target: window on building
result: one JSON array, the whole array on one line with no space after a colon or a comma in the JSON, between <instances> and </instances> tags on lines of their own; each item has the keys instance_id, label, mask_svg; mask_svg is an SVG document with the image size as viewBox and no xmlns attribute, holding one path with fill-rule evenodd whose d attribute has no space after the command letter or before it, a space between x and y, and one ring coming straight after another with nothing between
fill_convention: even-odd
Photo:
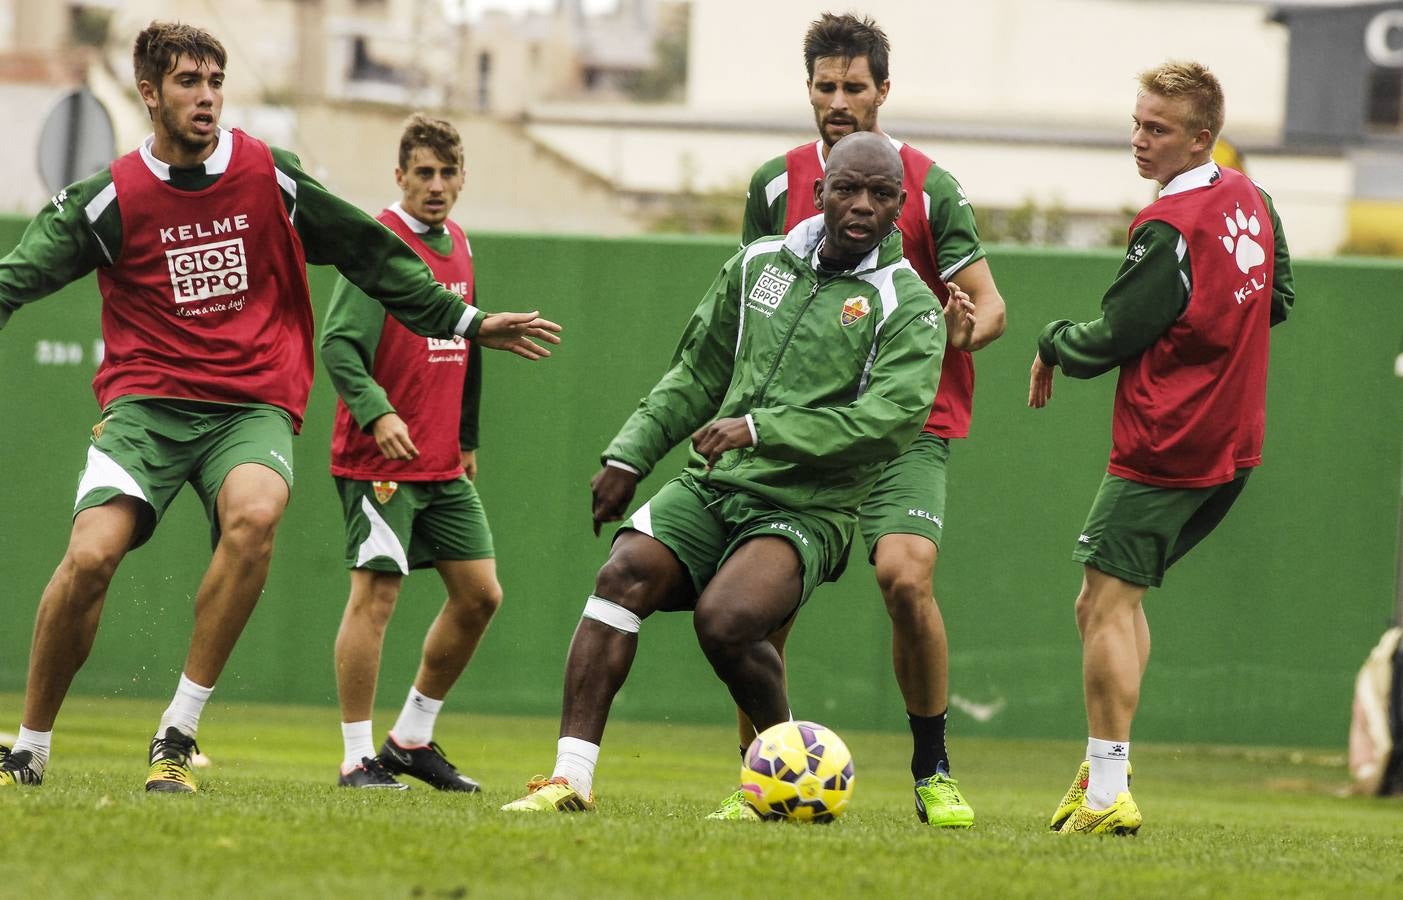
<instances>
[{"instance_id":1,"label":"window on building","mask_svg":"<svg viewBox=\"0 0 1403 900\"><path fill-rule=\"evenodd\" d=\"M491 79L492 59L490 53L483 52L478 55L478 63L477 104L479 112L489 112L491 104Z\"/></svg>"},{"instance_id":2,"label":"window on building","mask_svg":"<svg viewBox=\"0 0 1403 900\"><path fill-rule=\"evenodd\" d=\"M1403 131L1403 69L1373 66L1370 73L1366 101L1366 117L1368 126L1375 131Z\"/></svg>"}]
</instances>

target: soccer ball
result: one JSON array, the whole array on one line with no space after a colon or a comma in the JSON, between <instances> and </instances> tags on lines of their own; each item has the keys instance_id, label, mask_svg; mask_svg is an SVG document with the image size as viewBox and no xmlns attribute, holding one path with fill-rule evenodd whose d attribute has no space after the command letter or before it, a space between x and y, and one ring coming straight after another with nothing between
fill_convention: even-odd
<instances>
[{"instance_id":1,"label":"soccer ball","mask_svg":"<svg viewBox=\"0 0 1403 900\"><path fill-rule=\"evenodd\" d=\"M836 733L822 725L806 721L788 721L773 726L758 734L747 750L741 772L741 784L746 800L765 818L775 818L798 822L827 823L843 813L851 797L855 778L850 751Z\"/></svg>"}]
</instances>

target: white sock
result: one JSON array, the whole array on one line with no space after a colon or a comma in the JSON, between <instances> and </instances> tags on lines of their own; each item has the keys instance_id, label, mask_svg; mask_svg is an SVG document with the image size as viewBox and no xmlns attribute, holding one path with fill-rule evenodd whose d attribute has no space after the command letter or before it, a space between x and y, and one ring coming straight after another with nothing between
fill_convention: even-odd
<instances>
[{"instance_id":1,"label":"white sock","mask_svg":"<svg viewBox=\"0 0 1403 900\"><path fill-rule=\"evenodd\" d=\"M377 756L374 745L371 719L357 722L343 722L341 726L344 749L342 772L345 773L360 765L362 758Z\"/></svg>"},{"instance_id":2,"label":"white sock","mask_svg":"<svg viewBox=\"0 0 1403 900\"><path fill-rule=\"evenodd\" d=\"M397 743L403 747L415 747L427 745L432 739L436 719L444 701L440 699L434 699L422 694L416 687L411 686L407 699L391 732Z\"/></svg>"},{"instance_id":3,"label":"white sock","mask_svg":"<svg viewBox=\"0 0 1403 900\"><path fill-rule=\"evenodd\" d=\"M1090 737L1088 741L1087 758L1090 764L1090 773L1086 795L1086 804L1093 809L1105 809L1112 805L1119 794L1128 791L1128 777L1127 773L1130 745L1129 741L1107 741Z\"/></svg>"},{"instance_id":4,"label":"white sock","mask_svg":"<svg viewBox=\"0 0 1403 900\"><path fill-rule=\"evenodd\" d=\"M33 731L21 725L19 731L17 739L12 749L16 752L24 750L30 751L33 756L30 767L41 774L45 771L50 755L52 731L44 732Z\"/></svg>"},{"instance_id":5,"label":"white sock","mask_svg":"<svg viewBox=\"0 0 1403 900\"><path fill-rule=\"evenodd\" d=\"M558 740L558 754L552 777L563 776L580 795L587 799L591 796L593 777L601 746L577 738L563 737Z\"/></svg>"},{"instance_id":6,"label":"white sock","mask_svg":"<svg viewBox=\"0 0 1403 900\"><path fill-rule=\"evenodd\" d=\"M164 713L155 736L163 738L168 727L174 727L182 733L192 738L196 736L201 713L214 688L199 686L182 673L174 696L171 703Z\"/></svg>"}]
</instances>

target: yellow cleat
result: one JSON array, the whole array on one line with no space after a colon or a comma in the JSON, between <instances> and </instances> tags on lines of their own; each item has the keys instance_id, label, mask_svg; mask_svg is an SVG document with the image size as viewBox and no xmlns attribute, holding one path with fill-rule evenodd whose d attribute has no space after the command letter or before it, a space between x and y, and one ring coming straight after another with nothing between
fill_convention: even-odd
<instances>
[{"instance_id":1,"label":"yellow cleat","mask_svg":"<svg viewBox=\"0 0 1403 900\"><path fill-rule=\"evenodd\" d=\"M1093 834L1136 835L1143 822L1142 814L1129 792L1121 792L1109 808L1097 810L1082 804L1068 818L1059 830L1059 834Z\"/></svg>"},{"instance_id":2,"label":"yellow cleat","mask_svg":"<svg viewBox=\"0 0 1403 900\"><path fill-rule=\"evenodd\" d=\"M752 821L759 821L763 818L746 799L746 794L743 789L739 789L724 799L716 810L706 816L708 820Z\"/></svg>"},{"instance_id":3,"label":"yellow cleat","mask_svg":"<svg viewBox=\"0 0 1403 900\"><path fill-rule=\"evenodd\" d=\"M523 812L589 812L596 808L593 794L588 798L583 797L571 786L566 778L559 776L553 778L537 777L528 782L528 795L501 807L502 811Z\"/></svg>"},{"instance_id":4,"label":"yellow cleat","mask_svg":"<svg viewBox=\"0 0 1403 900\"><path fill-rule=\"evenodd\" d=\"M192 772L191 758L198 750L195 739L182 733L173 726L167 728L165 734L153 739L150 748L150 767L145 786L147 792L194 793L198 788Z\"/></svg>"},{"instance_id":5,"label":"yellow cleat","mask_svg":"<svg viewBox=\"0 0 1403 900\"><path fill-rule=\"evenodd\" d=\"M958 782L937 771L935 775L916 781L914 786L916 811L919 820L934 827L945 827L968 828L974 824L974 812L958 789Z\"/></svg>"},{"instance_id":6,"label":"yellow cleat","mask_svg":"<svg viewBox=\"0 0 1403 900\"><path fill-rule=\"evenodd\" d=\"M1089 761L1083 761L1078 770L1076 777L1060 802L1049 823L1050 830L1059 831L1068 818L1084 803L1086 790L1089 782L1090 766ZM1131 775L1131 767L1127 763L1127 777L1128 783Z\"/></svg>"}]
</instances>

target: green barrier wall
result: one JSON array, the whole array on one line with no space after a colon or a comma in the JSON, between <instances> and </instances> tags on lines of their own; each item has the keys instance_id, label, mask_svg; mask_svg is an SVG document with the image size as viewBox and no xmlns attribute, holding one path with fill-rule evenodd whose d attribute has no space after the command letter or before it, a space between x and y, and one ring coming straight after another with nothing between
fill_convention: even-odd
<instances>
[{"instance_id":1,"label":"green barrier wall","mask_svg":"<svg viewBox=\"0 0 1403 900\"><path fill-rule=\"evenodd\" d=\"M1312 262L1298 265L1298 313L1274 334L1267 460L1220 531L1175 568L1146 604L1155 642L1135 736L1141 740L1340 745L1345 738L1353 674L1391 616L1400 465L1400 389L1391 371L1403 329L1403 268L1395 264ZM608 543L590 535L587 486L601 448L662 370L681 324L733 245L723 241L619 240L481 235L474 237L481 295L488 309L537 307L566 326L566 345L544 364L493 353L487 361L480 486L494 529L507 602L451 702L460 711L554 714L569 639ZM1051 317L1091 318L1120 257L1116 254L1000 249L990 259L1010 310L1007 336L980 354L975 434L954 449L946 536L936 584L950 634L955 734L1077 738L1084 736L1078 640L1071 610L1081 571L1068 557L1106 463L1113 377L1085 383L1060 380L1050 408L1032 412L1023 405L1036 332ZM0 560L4 602L0 641L0 691L22 689L35 604L65 545L72 499L96 408L90 390L100 305L91 278L18 313L0 336L0 462ZM219 686L219 697L333 704L332 646L347 588L339 507L326 469L333 394L320 372L296 458L299 483L282 529L266 593ZM73 690L95 695L167 696L175 685L191 624L192 596L209 556L207 529L193 492L185 492L151 543L126 559L113 584L96 647ZM902 729L904 718L889 662L889 627L868 566L856 558L842 582L819 590L790 642L792 699L796 713L843 727ZM672 614L647 621L634 673L615 705L616 717L725 722L730 700L695 646L688 616ZM412 677L423 632L442 599L434 575L410 577L387 640L379 699L397 707ZM17 242L23 222L0 222L0 250ZM318 305L328 294L333 272L312 272ZM680 465L675 455L642 489L644 496ZM0 726L17 721L19 709L0 709Z\"/></svg>"}]
</instances>

